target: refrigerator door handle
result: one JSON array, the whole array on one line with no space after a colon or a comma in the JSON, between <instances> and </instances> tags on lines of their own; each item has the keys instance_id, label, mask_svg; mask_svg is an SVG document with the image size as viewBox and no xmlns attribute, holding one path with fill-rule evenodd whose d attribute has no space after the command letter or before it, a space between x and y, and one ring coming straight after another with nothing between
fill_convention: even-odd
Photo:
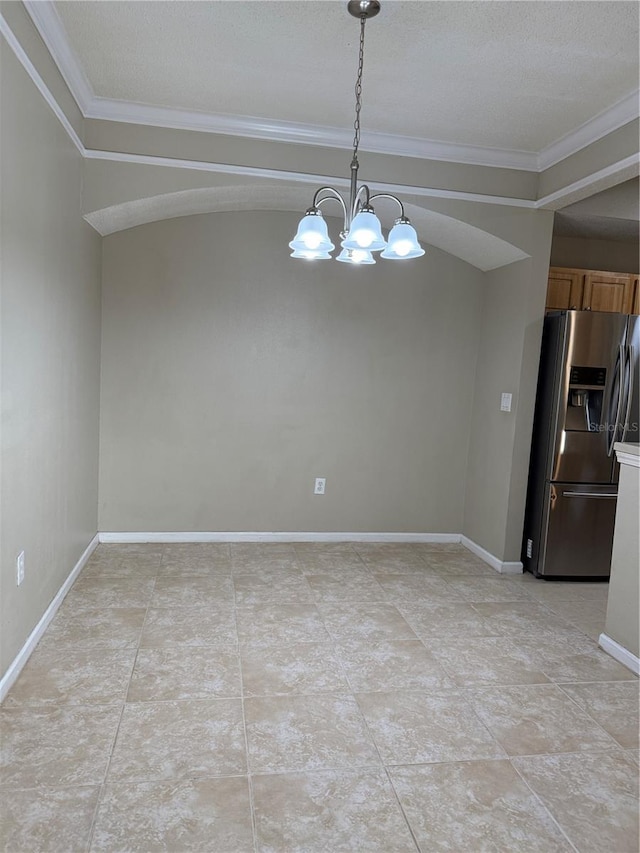
<instances>
[{"instance_id":1,"label":"refrigerator door handle","mask_svg":"<svg viewBox=\"0 0 640 853\"><path fill-rule=\"evenodd\" d=\"M634 384L634 367L636 355L634 345L628 345L628 355L627 368L628 372L627 397L623 422L622 427L622 435L620 440L624 443L629 429L629 421L631 413L631 408Z\"/></svg>"},{"instance_id":2,"label":"refrigerator door handle","mask_svg":"<svg viewBox=\"0 0 640 853\"><path fill-rule=\"evenodd\" d=\"M613 446L617 439L617 435L619 428L619 418L622 405L623 387L622 371L625 359L623 346L620 342L619 347L619 352L611 388L611 393L609 401L609 411L607 417L611 414L616 377L618 378L618 390L615 411L615 415L612 422L607 422L607 454L610 458L613 453Z\"/></svg>"},{"instance_id":3,"label":"refrigerator door handle","mask_svg":"<svg viewBox=\"0 0 640 853\"><path fill-rule=\"evenodd\" d=\"M563 497L577 497L594 498L603 499L616 500L618 496L617 493L613 494L602 493L584 492L572 491L574 492L563 492Z\"/></svg>"}]
</instances>

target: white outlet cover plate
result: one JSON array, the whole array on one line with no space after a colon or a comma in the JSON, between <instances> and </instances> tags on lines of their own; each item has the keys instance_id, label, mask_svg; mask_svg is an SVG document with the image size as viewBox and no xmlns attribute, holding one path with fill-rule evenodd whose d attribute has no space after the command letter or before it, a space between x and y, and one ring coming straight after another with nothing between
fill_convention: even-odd
<instances>
[{"instance_id":1,"label":"white outlet cover plate","mask_svg":"<svg viewBox=\"0 0 640 853\"><path fill-rule=\"evenodd\" d=\"M326 478L315 478L314 494L319 495L324 495L325 493L326 482Z\"/></svg>"}]
</instances>

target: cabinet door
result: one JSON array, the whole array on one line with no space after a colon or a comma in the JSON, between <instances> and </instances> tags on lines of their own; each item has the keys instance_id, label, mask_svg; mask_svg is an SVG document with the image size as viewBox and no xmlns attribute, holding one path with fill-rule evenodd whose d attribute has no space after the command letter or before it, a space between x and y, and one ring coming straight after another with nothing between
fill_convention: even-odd
<instances>
[{"instance_id":1,"label":"cabinet door","mask_svg":"<svg viewBox=\"0 0 640 853\"><path fill-rule=\"evenodd\" d=\"M582 308L584 271L575 269L556 268L552 267L549 272L546 306L547 310L578 309Z\"/></svg>"},{"instance_id":2,"label":"cabinet door","mask_svg":"<svg viewBox=\"0 0 640 853\"><path fill-rule=\"evenodd\" d=\"M640 315L640 277L635 276L634 279L634 285L633 307L632 305L631 313L636 315Z\"/></svg>"},{"instance_id":3,"label":"cabinet door","mask_svg":"<svg viewBox=\"0 0 640 853\"><path fill-rule=\"evenodd\" d=\"M629 275L600 272L586 272L584 286L583 309L605 312L631 313L633 305L634 285L633 276Z\"/></svg>"}]
</instances>

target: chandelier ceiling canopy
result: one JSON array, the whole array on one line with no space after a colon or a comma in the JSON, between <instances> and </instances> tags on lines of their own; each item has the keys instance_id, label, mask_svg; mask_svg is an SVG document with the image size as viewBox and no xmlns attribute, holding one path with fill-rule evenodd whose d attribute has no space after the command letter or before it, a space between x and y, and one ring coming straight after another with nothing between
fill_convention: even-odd
<instances>
[{"instance_id":1,"label":"chandelier ceiling canopy","mask_svg":"<svg viewBox=\"0 0 640 853\"><path fill-rule=\"evenodd\" d=\"M342 252L335 258L340 262L359 265L376 263L373 252L381 252L380 257L391 260L406 260L419 257L425 254L418 241L416 232L406 215L402 202L395 196L388 193L371 194L367 184L358 185L358 152L360 141L360 116L362 101L362 81L364 54L365 26L367 20L376 16L380 10L380 2L376 0L349 0L348 5L349 13L360 20L359 60L355 89L355 110L353 152L350 168L350 191L347 203L337 190L330 186L322 186L315 192L312 203L299 223L296 235L289 245L292 250L291 257L308 260L329 260L335 247L330 238L326 222L319 207L329 201L336 201L343 209L343 227L340 234ZM380 222L374 211L373 202L379 199L389 199L399 206L401 212L385 241Z\"/></svg>"}]
</instances>

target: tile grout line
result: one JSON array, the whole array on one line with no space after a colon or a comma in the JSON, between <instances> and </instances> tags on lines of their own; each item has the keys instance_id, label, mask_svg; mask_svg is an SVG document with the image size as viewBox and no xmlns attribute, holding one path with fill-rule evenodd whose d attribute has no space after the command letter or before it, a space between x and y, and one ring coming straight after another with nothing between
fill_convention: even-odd
<instances>
[{"instance_id":1,"label":"tile grout line","mask_svg":"<svg viewBox=\"0 0 640 853\"><path fill-rule=\"evenodd\" d=\"M568 834L550 810L545 804L540 797L529 784L527 780L519 770L517 766L513 762L510 756L509 761L510 765L521 779L534 798L550 818L575 853L582 853L574 844Z\"/></svg>"},{"instance_id":2,"label":"tile grout line","mask_svg":"<svg viewBox=\"0 0 640 853\"><path fill-rule=\"evenodd\" d=\"M157 571L153 579L153 583L145 611L145 615L141 626L135 651L134 659L124 694L124 698L120 712L118 723L109 753L107 763L103 780L100 786L94 814L89 833L88 840L87 853L90 853L93 844L96 826L101 805L103 804L107 780L126 705L129 689L140 649L140 645L146 622L148 613L156 584L161 560L161 555L159 555Z\"/></svg>"},{"instance_id":3,"label":"tile grout line","mask_svg":"<svg viewBox=\"0 0 640 853\"><path fill-rule=\"evenodd\" d=\"M567 756L574 756L578 757L582 756L605 755L615 754L625 750L617 744L613 747L609 745L596 747L577 751L575 750L565 750L557 752L531 753L523 753L515 755L507 755L506 758L511 761L522 759L551 758L555 758ZM447 762L437 762L441 764Z\"/></svg>"},{"instance_id":4,"label":"tile grout line","mask_svg":"<svg viewBox=\"0 0 640 853\"><path fill-rule=\"evenodd\" d=\"M423 849L420 845L412 827L396 788L388 765L383 765L384 771L395 797L402 814L406 822L413 840L419 853L423 853ZM405 765L397 765L400 766L407 766Z\"/></svg>"},{"instance_id":5,"label":"tile grout line","mask_svg":"<svg viewBox=\"0 0 640 853\"><path fill-rule=\"evenodd\" d=\"M232 582L234 590L234 602L233 613L237 642L237 650L240 685L240 695L245 751L246 773L249 801L250 818L254 853L257 853L258 849L257 824L255 810L255 803L249 753L247 723L246 719L243 665L238 627L237 612L236 591L232 572Z\"/></svg>"},{"instance_id":6,"label":"tile grout line","mask_svg":"<svg viewBox=\"0 0 640 853\"><path fill-rule=\"evenodd\" d=\"M112 752L114 747L123 713L129 681L128 680L124 692L124 697L121 706L118 722L108 755L103 780L98 786L98 793L87 838L86 849L86 853L89 853L93 840L94 830L101 801ZM133 658L133 662L129 676L130 681L137 655L137 648ZM124 560L120 559L117 563L119 568L120 563ZM78 579L83 575L81 574Z\"/></svg>"},{"instance_id":7,"label":"tile grout line","mask_svg":"<svg viewBox=\"0 0 640 853\"><path fill-rule=\"evenodd\" d=\"M391 779L389 771L383 759L379 748L373 733L365 716L358 702L356 692L353 687L351 680L339 657L338 663L351 692L351 696L355 702L369 737L373 745L380 762L380 767L385 775L390 785L401 813L416 847L417 853L422 853L422 850L418 842L413 829L409 821L399 797Z\"/></svg>"},{"instance_id":8,"label":"tile grout line","mask_svg":"<svg viewBox=\"0 0 640 853\"><path fill-rule=\"evenodd\" d=\"M599 723L591 713L580 705L575 698L570 695L565 689L564 691L562 684L558 684L556 685L569 700L597 726L612 742L617 748L624 749L625 747L618 743L614 736L607 731L601 723ZM603 682L582 682L586 684L594 683L598 684ZM604 682L610 684L616 684L621 682Z\"/></svg>"},{"instance_id":9,"label":"tile grout line","mask_svg":"<svg viewBox=\"0 0 640 853\"><path fill-rule=\"evenodd\" d=\"M284 775L312 775L316 774L367 771L393 770L404 767L434 767L455 764L470 764L544 758L609 756L626 757L620 754L630 750L622 747L615 749L602 747L594 750L577 752L544 753L524 754L515 756L502 756L487 758L473 758L433 761L402 761L379 764L367 763L347 766L333 765L305 770L293 767L275 770L263 770L252 773L252 777L272 777ZM99 784L83 783L70 785L20 786L1 786L0 792L19 791L27 792L45 790L52 788L59 790L75 790L79 788L99 788ZM217 774L208 773L194 774L179 777L179 781L203 780L245 779L247 774L242 772L234 773ZM171 777L150 776L132 778L127 785L172 783ZM634 761L633 766L637 767Z\"/></svg>"},{"instance_id":10,"label":"tile grout line","mask_svg":"<svg viewBox=\"0 0 640 853\"><path fill-rule=\"evenodd\" d=\"M506 748L500 741L497 736L493 733L489 727L479 715L473 706L473 700L470 703L470 709L472 713L487 732L496 745L504 754L502 757L509 759L510 757ZM458 689L465 690L473 690L473 688L463 688Z\"/></svg>"},{"instance_id":11,"label":"tile grout line","mask_svg":"<svg viewBox=\"0 0 640 853\"><path fill-rule=\"evenodd\" d=\"M459 688L478 692L485 692L497 689L499 690L508 689L515 687L528 687L536 689L541 689L560 688L561 692L574 703L579 710L586 714L586 713L572 697L562 689L561 685L551 682L543 684L511 685L491 685L487 687L473 688ZM622 749L624 748L595 720L588 713L587 715L612 743L608 748L615 747ZM515 756L509 755L505 747L501 744L496 735L493 734L485 723L481 720L492 736L503 750L509 759L519 757L532 757L519 755ZM606 751L607 747L598 747L594 750L579 750L577 754L584 753ZM575 752L557 753L533 753L532 756L541 755L574 754ZM473 708L473 713L479 716Z\"/></svg>"},{"instance_id":12,"label":"tile grout line","mask_svg":"<svg viewBox=\"0 0 640 853\"><path fill-rule=\"evenodd\" d=\"M553 682L551 682L562 688L563 686L584 685L610 685L634 683L638 683L638 677L628 669L630 678L618 679L584 680L568 680Z\"/></svg>"},{"instance_id":13,"label":"tile grout line","mask_svg":"<svg viewBox=\"0 0 640 853\"><path fill-rule=\"evenodd\" d=\"M113 752L121 724L125 705L123 701L120 711L118 722L108 755L103 778L100 784L95 808L87 840L87 853L90 851L93 844L94 834L100 807L102 805L108 772L110 767Z\"/></svg>"}]
</instances>

